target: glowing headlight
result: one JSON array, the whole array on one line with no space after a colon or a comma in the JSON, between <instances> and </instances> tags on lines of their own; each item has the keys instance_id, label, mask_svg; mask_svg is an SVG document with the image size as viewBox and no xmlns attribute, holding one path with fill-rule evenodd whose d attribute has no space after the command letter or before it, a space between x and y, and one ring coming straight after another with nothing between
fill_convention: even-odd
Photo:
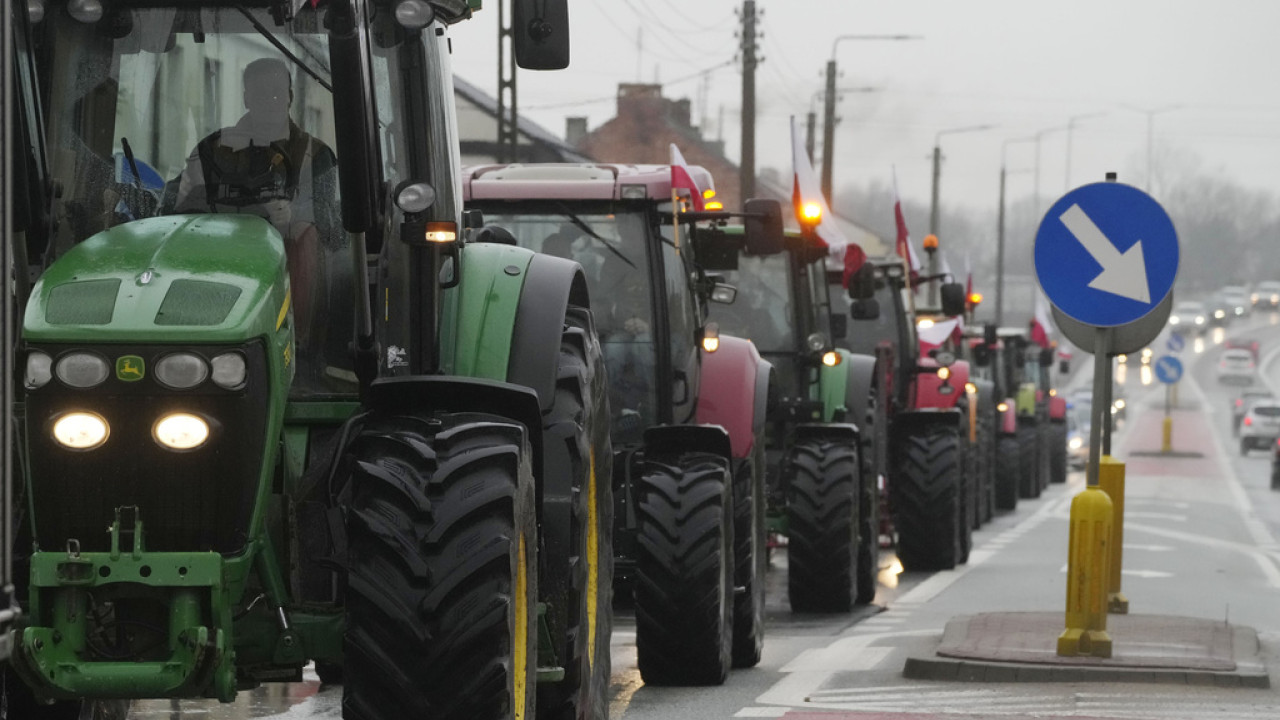
<instances>
[{"instance_id":1,"label":"glowing headlight","mask_svg":"<svg viewBox=\"0 0 1280 720\"><path fill-rule=\"evenodd\" d=\"M1126 407L1126 403L1124 399L1116 399L1113 404L1118 409L1123 409Z\"/></svg>"},{"instance_id":2,"label":"glowing headlight","mask_svg":"<svg viewBox=\"0 0 1280 720\"><path fill-rule=\"evenodd\" d=\"M226 389L237 389L245 384L246 374L246 361L241 353L231 352L216 356L211 360L212 372L212 378L215 384Z\"/></svg>"},{"instance_id":3,"label":"glowing headlight","mask_svg":"<svg viewBox=\"0 0 1280 720\"><path fill-rule=\"evenodd\" d=\"M172 413L161 418L155 425L153 429L153 436L160 445L175 450L191 450L199 447L207 441L210 431L208 423L200 417L186 413Z\"/></svg>"},{"instance_id":4,"label":"glowing headlight","mask_svg":"<svg viewBox=\"0 0 1280 720\"><path fill-rule=\"evenodd\" d=\"M42 352L32 352L27 356L26 370L24 378L24 384L27 389L35 389L43 386L49 382L52 376L52 360L50 356Z\"/></svg>"},{"instance_id":5,"label":"glowing headlight","mask_svg":"<svg viewBox=\"0 0 1280 720\"><path fill-rule=\"evenodd\" d=\"M1005 402L1001 402L997 404L997 408L998 412L1002 413L1006 412L1009 408L1009 404Z\"/></svg>"},{"instance_id":6,"label":"glowing headlight","mask_svg":"<svg viewBox=\"0 0 1280 720\"><path fill-rule=\"evenodd\" d=\"M1072 437L1068 443L1070 449L1075 450L1079 449L1084 446L1083 439L1079 437Z\"/></svg>"},{"instance_id":7,"label":"glowing headlight","mask_svg":"<svg viewBox=\"0 0 1280 720\"><path fill-rule=\"evenodd\" d=\"M934 327L934 320L927 318L922 318L917 321L917 327L920 329L926 329Z\"/></svg>"},{"instance_id":8,"label":"glowing headlight","mask_svg":"<svg viewBox=\"0 0 1280 720\"><path fill-rule=\"evenodd\" d=\"M1220 309L1214 311L1214 315L1216 319L1221 319L1225 318L1226 312Z\"/></svg>"},{"instance_id":9,"label":"glowing headlight","mask_svg":"<svg viewBox=\"0 0 1280 720\"><path fill-rule=\"evenodd\" d=\"M1200 326L1206 322L1206 318L1200 314L1195 317L1195 323Z\"/></svg>"},{"instance_id":10,"label":"glowing headlight","mask_svg":"<svg viewBox=\"0 0 1280 720\"><path fill-rule=\"evenodd\" d=\"M65 414L54 423L52 433L55 440L64 447L75 450L91 450L104 444L109 435L109 427L105 419L95 413L78 411Z\"/></svg>"},{"instance_id":11,"label":"glowing headlight","mask_svg":"<svg viewBox=\"0 0 1280 720\"><path fill-rule=\"evenodd\" d=\"M1180 318L1177 316L1171 316L1169 320L1169 324L1176 325L1180 323Z\"/></svg>"},{"instance_id":12,"label":"glowing headlight","mask_svg":"<svg viewBox=\"0 0 1280 720\"><path fill-rule=\"evenodd\" d=\"M834 367L840 364L841 360L840 354L834 351L828 351L822 355L822 362L825 366Z\"/></svg>"},{"instance_id":13,"label":"glowing headlight","mask_svg":"<svg viewBox=\"0 0 1280 720\"><path fill-rule=\"evenodd\" d=\"M74 352L66 355L59 359L56 365L55 372L59 380L70 387L79 388L91 388L105 381L110 373L110 366L105 358L97 354L85 352Z\"/></svg>"},{"instance_id":14,"label":"glowing headlight","mask_svg":"<svg viewBox=\"0 0 1280 720\"><path fill-rule=\"evenodd\" d=\"M163 357L155 366L155 374L158 380L166 386L175 389L187 389L195 387L204 382L209 376L209 369L203 358L191 353L175 353Z\"/></svg>"},{"instance_id":15,"label":"glowing headlight","mask_svg":"<svg viewBox=\"0 0 1280 720\"><path fill-rule=\"evenodd\" d=\"M719 348L720 341L718 337L714 336L708 336L703 338L702 343L703 349L710 354L716 352Z\"/></svg>"},{"instance_id":16,"label":"glowing headlight","mask_svg":"<svg viewBox=\"0 0 1280 720\"><path fill-rule=\"evenodd\" d=\"M1123 364L1127 362L1127 354L1120 354L1116 356L1117 363Z\"/></svg>"},{"instance_id":17,"label":"glowing headlight","mask_svg":"<svg viewBox=\"0 0 1280 720\"><path fill-rule=\"evenodd\" d=\"M966 394L973 395L977 394L977 389L976 384L970 382L966 382L965 387Z\"/></svg>"},{"instance_id":18,"label":"glowing headlight","mask_svg":"<svg viewBox=\"0 0 1280 720\"><path fill-rule=\"evenodd\" d=\"M948 380L951 374L949 367L942 367L937 369L937 375L940 379L944 381Z\"/></svg>"}]
</instances>

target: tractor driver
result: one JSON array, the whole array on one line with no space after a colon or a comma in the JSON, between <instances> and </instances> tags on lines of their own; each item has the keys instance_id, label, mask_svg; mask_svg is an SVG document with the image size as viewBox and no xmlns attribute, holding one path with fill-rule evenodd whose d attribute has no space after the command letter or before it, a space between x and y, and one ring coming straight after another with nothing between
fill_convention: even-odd
<instances>
[{"instance_id":1,"label":"tractor driver","mask_svg":"<svg viewBox=\"0 0 1280 720\"><path fill-rule=\"evenodd\" d=\"M655 349L651 326L651 299L645 268L632 266L620 257L610 257L604 260L599 288L607 293L605 306L599 317L598 325L611 386L611 406L618 419L620 432L641 431L655 422L654 394L655 370Z\"/></svg>"},{"instance_id":2,"label":"tractor driver","mask_svg":"<svg viewBox=\"0 0 1280 720\"><path fill-rule=\"evenodd\" d=\"M243 72L245 113L235 125L216 131L199 142L189 157L177 190L175 212L249 213L265 218L280 232L285 244L299 350L306 349L314 322L324 315L315 295L323 286L320 240L326 234L338 230L336 191L336 157L332 149L294 123L288 113L293 98L291 77L286 65L280 59L264 58L248 63Z\"/></svg>"}]
</instances>

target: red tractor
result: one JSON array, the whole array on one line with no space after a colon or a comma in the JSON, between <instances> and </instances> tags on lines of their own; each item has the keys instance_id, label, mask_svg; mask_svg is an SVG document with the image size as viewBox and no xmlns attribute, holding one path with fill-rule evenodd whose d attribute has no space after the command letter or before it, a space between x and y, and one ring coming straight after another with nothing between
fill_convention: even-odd
<instances>
[{"instance_id":1,"label":"red tractor","mask_svg":"<svg viewBox=\"0 0 1280 720\"><path fill-rule=\"evenodd\" d=\"M541 252L574 259L584 268L610 377L613 421L616 589L634 596L639 667L646 684L721 684L730 667L749 667L759 662L763 641L765 545L764 498L764 433L771 369L748 340L719 335L707 318L708 301L732 301L734 290L701 271L696 253L699 235L734 216L744 217L748 245L781 246L781 206L775 201L747 201L745 214L684 208L696 200L689 195L674 203L671 166L604 164L517 164L472 167L464 171L464 195L469 211L480 211L486 221L510 230L510 242ZM713 188L709 173L697 166L685 168L699 188Z\"/></svg>"}]
</instances>

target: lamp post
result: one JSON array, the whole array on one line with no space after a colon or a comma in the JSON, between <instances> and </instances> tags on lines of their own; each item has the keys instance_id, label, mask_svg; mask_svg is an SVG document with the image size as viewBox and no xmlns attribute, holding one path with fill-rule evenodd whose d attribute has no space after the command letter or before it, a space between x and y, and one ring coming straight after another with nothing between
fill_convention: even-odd
<instances>
[{"instance_id":1,"label":"lamp post","mask_svg":"<svg viewBox=\"0 0 1280 720\"><path fill-rule=\"evenodd\" d=\"M1069 191L1071 187L1072 142L1073 129L1077 121L1100 117L1106 115L1105 111L1086 114L1071 116L1066 127L1067 132L1066 139L1066 153L1065 184L1064 191Z\"/></svg>"},{"instance_id":2,"label":"lamp post","mask_svg":"<svg viewBox=\"0 0 1280 720\"><path fill-rule=\"evenodd\" d=\"M831 56L826 65L823 140L823 162L821 182L822 192L829 205L832 199L833 151L834 140L836 85L836 51L840 42L847 40L873 40L892 41L921 39L921 36L911 35L879 35L854 34L837 36L833 42Z\"/></svg>"},{"instance_id":3,"label":"lamp post","mask_svg":"<svg viewBox=\"0 0 1280 720\"><path fill-rule=\"evenodd\" d=\"M932 159L933 164L932 183L931 205L929 233L938 236L939 213L940 160L941 162L940 141L941 137L945 135L982 131L996 127L990 124L982 124L941 130L936 133Z\"/></svg>"},{"instance_id":4,"label":"lamp post","mask_svg":"<svg viewBox=\"0 0 1280 720\"><path fill-rule=\"evenodd\" d=\"M999 194L996 271L995 306L995 323L998 328L1002 323L1004 272L1005 221L1007 161L1007 149L1010 144L1025 142L1038 142L1039 134L1020 138L1007 139L1002 143Z\"/></svg>"},{"instance_id":5,"label":"lamp post","mask_svg":"<svg viewBox=\"0 0 1280 720\"><path fill-rule=\"evenodd\" d=\"M1034 198L1036 215L1039 216L1041 207L1040 202L1041 197L1040 192L1041 142L1044 135L1064 129L1067 126L1056 126L1038 131L1032 137L1036 145L1034 174L1035 172L1034 189Z\"/></svg>"},{"instance_id":6,"label":"lamp post","mask_svg":"<svg viewBox=\"0 0 1280 720\"><path fill-rule=\"evenodd\" d=\"M1153 141L1154 119L1155 115L1180 109L1186 106L1179 104L1169 105L1152 109L1148 109L1122 104L1121 107L1129 110L1147 115L1147 139L1146 162L1147 166L1146 175L1145 190L1149 195L1152 191L1153 171Z\"/></svg>"}]
</instances>

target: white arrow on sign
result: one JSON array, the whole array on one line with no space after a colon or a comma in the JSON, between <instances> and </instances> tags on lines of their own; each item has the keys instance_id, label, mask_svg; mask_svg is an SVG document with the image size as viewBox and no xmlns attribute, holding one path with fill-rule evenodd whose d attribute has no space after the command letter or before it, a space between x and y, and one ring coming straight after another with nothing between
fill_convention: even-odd
<instances>
[{"instance_id":1,"label":"white arrow on sign","mask_svg":"<svg viewBox=\"0 0 1280 720\"><path fill-rule=\"evenodd\" d=\"M1074 204L1060 215L1060 220L1090 254L1103 268L1102 272L1089 283L1089 287L1148 304L1151 302L1141 241L1137 242L1122 254L1089 217L1078 204Z\"/></svg>"}]
</instances>

